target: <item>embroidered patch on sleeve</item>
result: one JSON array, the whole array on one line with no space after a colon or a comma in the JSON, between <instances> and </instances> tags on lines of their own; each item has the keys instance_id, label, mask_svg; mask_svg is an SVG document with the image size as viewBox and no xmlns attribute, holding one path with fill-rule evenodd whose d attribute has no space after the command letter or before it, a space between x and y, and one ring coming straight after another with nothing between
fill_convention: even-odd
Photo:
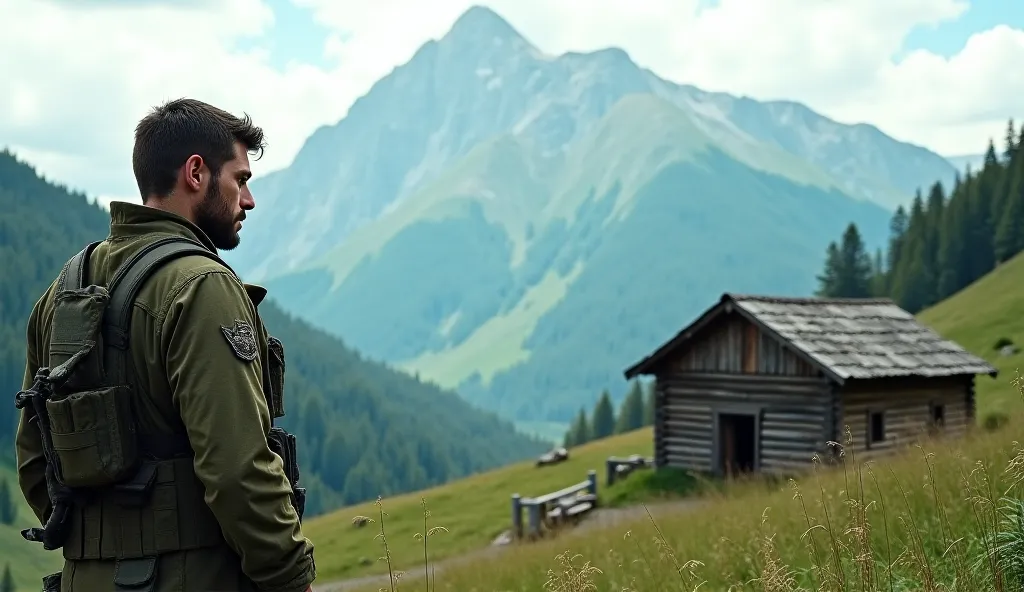
<instances>
[{"instance_id":1,"label":"embroidered patch on sleeve","mask_svg":"<svg viewBox=\"0 0 1024 592\"><path fill-rule=\"evenodd\" d=\"M235 319L233 327L221 326L221 330L231 347L237 357L244 361L251 362L256 358L258 351L255 335L251 325L247 322Z\"/></svg>"}]
</instances>

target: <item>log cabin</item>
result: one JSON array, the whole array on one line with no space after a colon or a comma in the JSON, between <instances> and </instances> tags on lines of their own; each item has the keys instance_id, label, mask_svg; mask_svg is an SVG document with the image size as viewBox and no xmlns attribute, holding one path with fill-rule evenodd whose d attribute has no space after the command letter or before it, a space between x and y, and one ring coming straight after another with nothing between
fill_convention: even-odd
<instances>
[{"instance_id":1,"label":"log cabin","mask_svg":"<svg viewBox=\"0 0 1024 592\"><path fill-rule=\"evenodd\" d=\"M927 432L961 435L975 422L975 375L998 376L995 367L924 326L889 299L838 299L766 297L725 293L717 303L655 351L625 371L626 379L652 374L656 379L654 435L655 467L674 467L723 477L749 471L788 476L811 467L815 454L825 463L835 462L838 449L827 442L843 443L847 455L854 451L858 461L889 452ZM852 432L852 445L845 442L846 428Z\"/></svg>"}]
</instances>

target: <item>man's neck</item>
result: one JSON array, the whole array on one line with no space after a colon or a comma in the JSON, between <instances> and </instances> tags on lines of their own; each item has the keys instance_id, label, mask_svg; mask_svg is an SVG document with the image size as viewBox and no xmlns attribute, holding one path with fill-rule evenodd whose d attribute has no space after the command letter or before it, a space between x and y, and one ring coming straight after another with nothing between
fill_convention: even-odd
<instances>
[{"instance_id":1,"label":"man's neck","mask_svg":"<svg viewBox=\"0 0 1024 592\"><path fill-rule=\"evenodd\" d=\"M191 208L181 200L176 200L169 196L164 198L156 197L151 197L145 200L143 205L171 213L179 216L195 224L195 220Z\"/></svg>"}]
</instances>

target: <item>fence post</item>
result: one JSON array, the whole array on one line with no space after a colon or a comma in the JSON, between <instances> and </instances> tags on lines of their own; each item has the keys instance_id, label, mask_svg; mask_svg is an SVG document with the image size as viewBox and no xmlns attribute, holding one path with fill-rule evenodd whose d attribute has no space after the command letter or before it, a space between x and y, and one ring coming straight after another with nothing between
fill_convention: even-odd
<instances>
[{"instance_id":1,"label":"fence post","mask_svg":"<svg viewBox=\"0 0 1024 592\"><path fill-rule=\"evenodd\" d=\"M617 459L614 457L609 457L606 461L606 485L609 487L613 485L615 481L616 473L616 467L618 463Z\"/></svg>"},{"instance_id":2,"label":"fence post","mask_svg":"<svg viewBox=\"0 0 1024 592\"><path fill-rule=\"evenodd\" d=\"M540 532L540 505L536 503L531 503L527 505L528 512L529 534L532 536L539 536Z\"/></svg>"},{"instance_id":3,"label":"fence post","mask_svg":"<svg viewBox=\"0 0 1024 592\"><path fill-rule=\"evenodd\" d=\"M515 537L518 538L522 537L522 510L520 494L516 493L512 495L512 516L513 532Z\"/></svg>"},{"instance_id":4,"label":"fence post","mask_svg":"<svg viewBox=\"0 0 1024 592\"><path fill-rule=\"evenodd\" d=\"M592 470L588 470L588 484L587 489L589 493L596 496L597 494L597 479L595 470L591 469Z\"/></svg>"}]
</instances>

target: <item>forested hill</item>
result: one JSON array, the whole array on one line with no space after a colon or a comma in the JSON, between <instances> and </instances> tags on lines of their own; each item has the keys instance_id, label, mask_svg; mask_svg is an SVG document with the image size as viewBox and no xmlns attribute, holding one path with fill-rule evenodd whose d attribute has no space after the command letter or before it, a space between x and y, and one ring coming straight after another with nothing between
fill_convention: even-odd
<instances>
[{"instance_id":1,"label":"forested hill","mask_svg":"<svg viewBox=\"0 0 1024 592\"><path fill-rule=\"evenodd\" d=\"M0 391L3 395L0 404L0 441L6 454L15 421L14 395L20 387L25 369L25 323L33 305L71 255L87 243L107 235L108 214L98 206L89 203L84 195L42 180L31 167L17 161L11 153L5 150L0 153Z\"/></svg>"},{"instance_id":2,"label":"forested hill","mask_svg":"<svg viewBox=\"0 0 1024 592\"><path fill-rule=\"evenodd\" d=\"M834 297L888 296L903 308L915 314L963 289L1024 249L1024 127L1017 131L1012 120L1007 125L1002 151L998 153L990 140L981 169L974 172L969 165L949 189L937 182L931 185L925 198L919 190L908 211L901 206L895 211L890 224L891 235L885 254L879 250L873 257L866 252L857 227L851 222L842 238L829 246L824 271L819 278L819 294Z\"/></svg>"},{"instance_id":3,"label":"forested hill","mask_svg":"<svg viewBox=\"0 0 1024 592\"><path fill-rule=\"evenodd\" d=\"M286 415L281 424L295 433L301 445L302 478L311 493L307 508L311 515L376 496L421 489L454 478L536 454L546 445L515 432L511 424L473 408L454 394L365 359L338 340L288 316L270 298L260 307L269 330L285 343L287 359ZM13 395L20 387L24 369L25 322L31 307L68 258L88 242L107 236L110 218L105 210L88 203L85 196L48 182L8 151L0 152L0 380L0 390L9 394L8 404L0 404L0 446L9 457L16 423Z\"/></svg>"}]
</instances>

